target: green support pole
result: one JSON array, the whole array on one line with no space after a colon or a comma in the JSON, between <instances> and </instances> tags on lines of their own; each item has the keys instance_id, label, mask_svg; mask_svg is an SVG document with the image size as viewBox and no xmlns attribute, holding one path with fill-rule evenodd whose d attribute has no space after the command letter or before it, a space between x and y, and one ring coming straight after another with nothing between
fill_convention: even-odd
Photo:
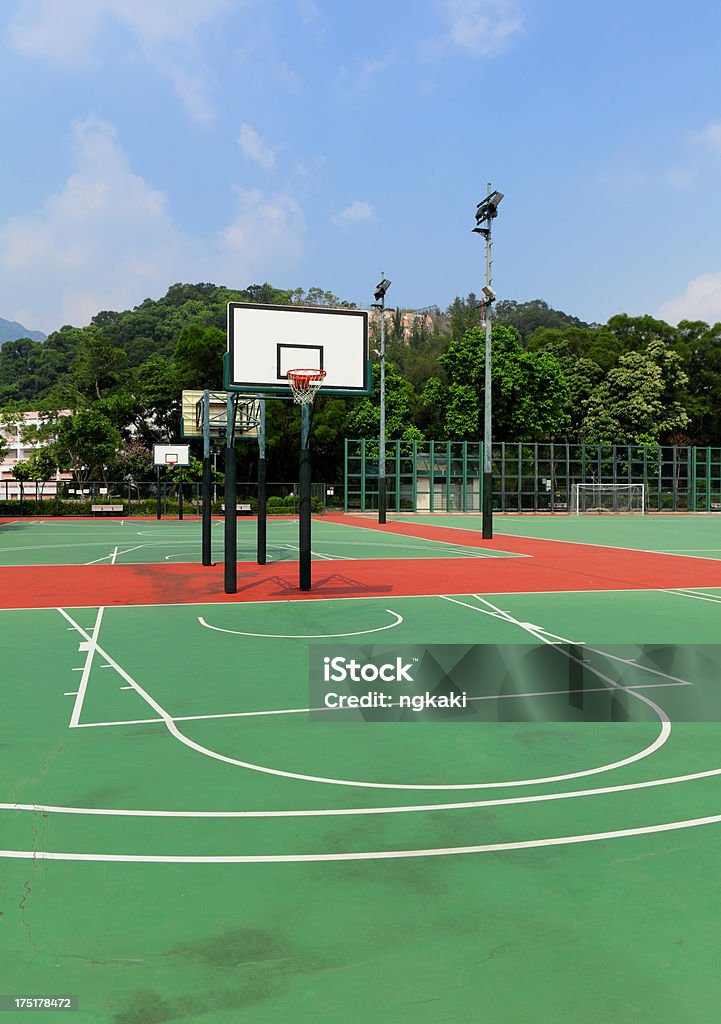
<instances>
[{"instance_id":1,"label":"green support pole","mask_svg":"<svg viewBox=\"0 0 721 1024\"><path fill-rule=\"evenodd\" d=\"M434 441L431 440L429 444L430 451L429 462L430 467L429 488L429 509L432 514L435 510L435 454Z\"/></svg>"},{"instance_id":2,"label":"green support pole","mask_svg":"<svg viewBox=\"0 0 721 1024\"><path fill-rule=\"evenodd\" d=\"M412 445L412 506L413 512L418 512L417 480L417 467L418 445L417 440L413 440Z\"/></svg>"},{"instance_id":3,"label":"green support pole","mask_svg":"<svg viewBox=\"0 0 721 1024\"><path fill-rule=\"evenodd\" d=\"M396 439L395 456L395 511L400 513L401 476L401 442Z\"/></svg>"},{"instance_id":4,"label":"green support pole","mask_svg":"<svg viewBox=\"0 0 721 1024\"><path fill-rule=\"evenodd\" d=\"M205 391L203 397L202 417L203 427L203 457L202 490L202 566L212 566L212 522L211 471L209 422L210 412L209 392Z\"/></svg>"},{"instance_id":5,"label":"green support pole","mask_svg":"<svg viewBox=\"0 0 721 1024\"><path fill-rule=\"evenodd\" d=\"M366 512L366 443L365 439L361 439L360 446L360 470L361 478L360 482L361 494L361 512Z\"/></svg>"},{"instance_id":6,"label":"green support pole","mask_svg":"<svg viewBox=\"0 0 721 1024\"><path fill-rule=\"evenodd\" d=\"M237 590L237 514L236 497L237 463L234 436L236 396L229 393L227 400L227 416L225 462L225 481L224 488L225 506L224 529L224 593L235 594Z\"/></svg>"},{"instance_id":7,"label":"green support pole","mask_svg":"<svg viewBox=\"0 0 721 1024\"><path fill-rule=\"evenodd\" d=\"M160 467L159 464L156 468L156 519L161 520L161 496Z\"/></svg>"},{"instance_id":8,"label":"green support pole","mask_svg":"<svg viewBox=\"0 0 721 1024\"><path fill-rule=\"evenodd\" d=\"M301 591L310 591L311 587L311 454L309 449L310 405L305 403L301 408L301 445L299 465L299 585Z\"/></svg>"},{"instance_id":9,"label":"green support pole","mask_svg":"<svg viewBox=\"0 0 721 1024\"><path fill-rule=\"evenodd\" d=\"M265 398L260 401L260 420L258 438L259 444L258 477L257 534L257 563L265 566L267 558L267 503L266 482L267 478L266 471L266 407Z\"/></svg>"}]
</instances>

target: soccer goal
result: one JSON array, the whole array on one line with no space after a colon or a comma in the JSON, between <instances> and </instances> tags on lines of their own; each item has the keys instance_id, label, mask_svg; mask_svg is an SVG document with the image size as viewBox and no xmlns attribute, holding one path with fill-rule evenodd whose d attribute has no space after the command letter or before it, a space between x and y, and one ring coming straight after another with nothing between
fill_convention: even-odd
<instances>
[{"instance_id":1,"label":"soccer goal","mask_svg":"<svg viewBox=\"0 0 721 1024\"><path fill-rule=\"evenodd\" d=\"M641 483L577 483L573 485L571 504L569 510L572 515L605 513L618 514L625 513L646 514L646 486Z\"/></svg>"}]
</instances>

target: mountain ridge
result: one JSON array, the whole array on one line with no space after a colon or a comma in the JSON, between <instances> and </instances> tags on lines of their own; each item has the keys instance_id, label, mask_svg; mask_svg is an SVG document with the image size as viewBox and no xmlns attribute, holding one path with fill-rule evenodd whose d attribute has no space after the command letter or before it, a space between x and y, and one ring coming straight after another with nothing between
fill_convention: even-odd
<instances>
[{"instance_id":1,"label":"mountain ridge","mask_svg":"<svg viewBox=\"0 0 721 1024\"><path fill-rule=\"evenodd\" d=\"M8 320L0 317L0 347L6 342L16 340L20 338L29 338L35 341L45 341L47 336L43 332L30 330L18 322Z\"/></svg>"}]
</instances>

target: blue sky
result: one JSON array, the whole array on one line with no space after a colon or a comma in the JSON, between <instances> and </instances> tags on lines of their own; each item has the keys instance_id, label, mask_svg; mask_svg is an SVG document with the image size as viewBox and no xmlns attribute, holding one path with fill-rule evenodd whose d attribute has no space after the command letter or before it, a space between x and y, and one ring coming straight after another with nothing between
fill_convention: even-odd
<instances>
[{"instance_id":1,"label":"blue sky","mask_svg":"<svg viewBox=\"0 0 721 1024\"><path fill-rule=\"evenodd\" d=\"M488 181L506 194L494 227L494 284L499 298L542 299L588 321L603 321L616 312L721 321L721 6L713 0L691 0L682 8L665 0L369 0L362 4L324 0L5 0L0 7L2 66L0 189L0 315L47 332L65 323L82 324L100 309L124 309L161 294L175 281L209 281L236 287L267 280L279 287L319 286L365 306L382 271L394 282L387 301L409 308L446 304L483 284L483 246L469 228Z\"/></svg>"}]
</instances>

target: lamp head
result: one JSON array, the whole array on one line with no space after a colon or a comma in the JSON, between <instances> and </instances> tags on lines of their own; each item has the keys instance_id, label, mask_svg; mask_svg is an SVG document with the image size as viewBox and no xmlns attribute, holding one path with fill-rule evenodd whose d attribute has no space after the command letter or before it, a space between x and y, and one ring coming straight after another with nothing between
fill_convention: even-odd
<instances>
[{"instance_id":1,"label":"lamp head","mask_svg":"<svg viewBox=\"0 0 721 1024\"><path fill-rule=\"evenodd\" d=\"M376 287L374 298L378 301L382 300L391 284L390 280L383 278Z\"/></svg>"},{"instance_id":2,"label":"lamp head","mask_svg":"<svg viewBox=\"0 0 721 1024\"><path fill-rule=\"evenodd\" d=\"M475 216L477 223L497 217L497 209L504 196L499 191L494 191L480 203L478 203Z\"/></svg>"}]
</instances>

